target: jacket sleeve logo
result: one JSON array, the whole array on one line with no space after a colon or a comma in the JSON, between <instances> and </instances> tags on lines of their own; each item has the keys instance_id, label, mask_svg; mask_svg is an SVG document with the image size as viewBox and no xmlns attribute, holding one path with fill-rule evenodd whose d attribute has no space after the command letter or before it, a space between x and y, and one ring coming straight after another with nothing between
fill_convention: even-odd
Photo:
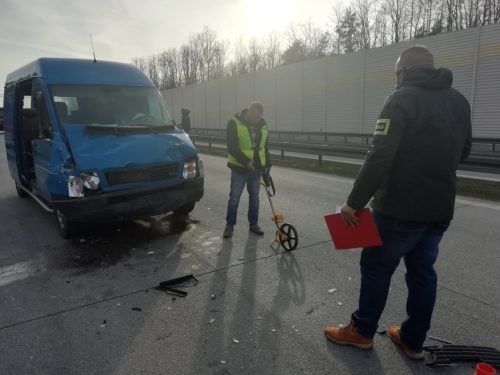
<instances>
[{"instance_id":1,"label":"jacket sleeve logo","mask_svg":"<svg viewBox=\"0 0 500 375\"><path fill-rule=\"evenodd\" d=\"M378 119L375 130L374 135L387 135L388 133L389 128L390 124L390 119Z\"/></svg>"}]
</instances>

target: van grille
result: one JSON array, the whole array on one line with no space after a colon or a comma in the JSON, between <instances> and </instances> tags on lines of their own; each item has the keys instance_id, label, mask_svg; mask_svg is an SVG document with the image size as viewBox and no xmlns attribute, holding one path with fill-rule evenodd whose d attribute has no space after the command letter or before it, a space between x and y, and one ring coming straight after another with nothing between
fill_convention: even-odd
<instances>
[{"instance_id":1,"label":"van grille","mask_svg":"<svg viewBox=\"0 0 500 375\"><path fill-rule=\"evenodd\" d=\"M178 174L178 164L171 164L169 165L164 165L138 169L131 169L118 171L108 172L105 173L107 181L109 186L132 183L143 182L149 182L162 180L177 176Z\"/></svg>"}]
</instances>

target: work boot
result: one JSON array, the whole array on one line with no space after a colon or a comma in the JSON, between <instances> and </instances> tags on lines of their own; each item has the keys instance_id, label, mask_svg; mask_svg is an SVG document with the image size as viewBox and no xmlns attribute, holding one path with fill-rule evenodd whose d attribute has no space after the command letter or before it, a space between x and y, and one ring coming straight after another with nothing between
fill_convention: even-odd
<instances>
[{"instance_id":1,"label":"work boot","mask_svg":"<svg viewBox=\"0 0 500 375\"><path fill-rule=\"evenodd\" d=\"M251 231L258 235L263 235L264 233L262 229L260 228L258 224L250 224L249 229Z\"/></svg>"},{"instance_id":2,"label":"work boot","mask_svg":"<svg viewBox=\"0 0 500 375\"><path fill-rule=\"evenodd\" d=\"M223 235L224 238L228 238L232 237L234 228L235 227L228 225L227 224L224 230Z\"/></svg>"},{"instance_id":3,"label":"work boot","mask_svg":"<svg viewBox=\"0 0 500 375\"><path fill-rule=\"evenodd\" d=\"M356 329L355 322L351 320L350 324L346 326L341 325L337 326L329 327L325 328L324 332L327 338L331 341L338 344L345 345L349 345L357 347L363 349L371 349L373 346L373 339L364 336L358 333Z\"/></svg>"},{"instance_id":4,"label":"work boot","mask_svg":"<svg viewBox=\"0 0 500 375\"><path fill-rule=\"evenodd\" d=\"M418 352L414 351L406 346L401 340L400 335L400 327L396 326L390 326L387 330L387 332L392 341L401 347L405 353L410 359L415 360L419 360L424 359L425 355L423 351Z\"/></svg>"}]
</instances>

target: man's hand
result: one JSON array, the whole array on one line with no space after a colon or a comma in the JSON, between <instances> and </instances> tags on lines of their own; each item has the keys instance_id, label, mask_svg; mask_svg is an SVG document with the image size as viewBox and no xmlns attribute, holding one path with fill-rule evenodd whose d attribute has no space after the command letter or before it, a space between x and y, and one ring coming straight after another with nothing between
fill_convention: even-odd
<instances>
[{"instance_id":1,"label":"man's hand","mask_svg":"<svg viewBox=\"0 0 500 375\"><path fill-rule=\"evenodd\" d=\"M341 208L341 217L344 222L345 223L351 227L355 227L358 224L359 220L357 216L355 215L357 211L349 206L347 203L344 203Z\"/></svg>"},{"instance_id":2,"label":"man's hand","mask_svg":"<svg viewBox=\"0 0 500 375\"><path fill-rule=\"evenodd\" d=\"M254 164L252 160L250 160L247 164L247 166L246 167L249 172L255 172L255 169Z\"/></svg>"}]
</instances>

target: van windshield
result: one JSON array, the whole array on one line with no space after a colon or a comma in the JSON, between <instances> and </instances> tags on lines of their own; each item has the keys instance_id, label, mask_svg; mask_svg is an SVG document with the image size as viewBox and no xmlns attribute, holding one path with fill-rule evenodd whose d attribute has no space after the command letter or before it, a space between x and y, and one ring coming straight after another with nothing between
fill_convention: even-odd
<instances>
[{"instance_id":1,"label":"van windshield","mask_svg":"<svg viewBox=\"0 0 500 375\"><path fill-rule=\"evenodd\" d=\"M174 125L174 121L166 109L163 100L156 89L145 87L130 87L74 85L51 85L50 90L59 121L64 124L106 125L123 126L155 126Z\"/></svg>"}]
</instances>

